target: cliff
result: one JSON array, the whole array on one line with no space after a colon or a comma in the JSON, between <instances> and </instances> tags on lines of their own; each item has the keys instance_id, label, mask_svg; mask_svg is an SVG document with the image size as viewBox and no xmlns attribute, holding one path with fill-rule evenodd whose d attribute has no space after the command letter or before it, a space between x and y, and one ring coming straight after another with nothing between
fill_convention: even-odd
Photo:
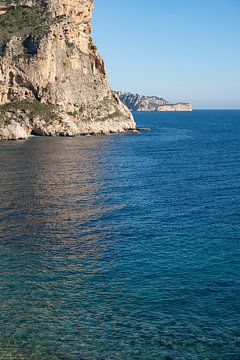
<instances>
[{"instance_id":1,"label":"cliff","mask_svg":"<svg viewBox=\"0 0 240 360\"><path fill-rule=\"evenodd\" d=\"M159 107L156 111L172 112L176 111L181 112L191 112L192 110L192 105L188 103L177 103L175 104L167 104Z\"/></svg>"},{"instance_id":2,"label":"cliff","mask_svg":"<svg viewBox=\"0 0 240 360\"><path fill-rule=\"evenodd\" d=\"M149 111L147 112L156 111L192 111L192 107L191 104L187 103L182 103L172 104L162 98L161 98L154 96L145 96L141 95L122 92L116 92L120 99L130 110L131 111L144 111L142 112Z\"/></svg>"},{"instance_id":3,"label":"cliff","mask_svg":"<svg viewBox=\"0 0 240 360\"><path fill-rule=\"evenodd\" d=\"M129 129L135 128L135 123L130 112L121 102L116 94L111 91L108 84L104 64L91 37L91 23L93 8L93 0L0 0L0 138L5 139L27 138L30 134L73 136L79 134L94 134L116 132L122 132Z\"/></svg>"}]
</instances>

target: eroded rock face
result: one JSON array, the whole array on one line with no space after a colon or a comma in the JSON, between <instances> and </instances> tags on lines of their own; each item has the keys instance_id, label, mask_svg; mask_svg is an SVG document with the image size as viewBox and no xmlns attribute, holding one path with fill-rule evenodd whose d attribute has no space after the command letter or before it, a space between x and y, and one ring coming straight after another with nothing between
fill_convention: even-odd
<instances>
[{"instance_id":1,"label":"eroded rock face","mask_svg":"<svg viewBox=\"0 0 240 360\"><path fill-rule=\"evenodd\" d=\"M3 129L9 128L7 132L11 132L11 119L22 126L26 123L28 128L32 131L43 135L72 135L90 133L104 133L124 131L135 127L135 123L129 111L120 101L117 95L112 92L108 85L104 64L91 37L91 22L93 7L93 0L6 0L0 2L0 129L0 138L3 137ZM55 114L50 120L45 106L50 106L50 112ZM40 113L35 110L37 101ZM41 111L41 103L44 107L44 111Z\"/></svg>"}]
</instances>

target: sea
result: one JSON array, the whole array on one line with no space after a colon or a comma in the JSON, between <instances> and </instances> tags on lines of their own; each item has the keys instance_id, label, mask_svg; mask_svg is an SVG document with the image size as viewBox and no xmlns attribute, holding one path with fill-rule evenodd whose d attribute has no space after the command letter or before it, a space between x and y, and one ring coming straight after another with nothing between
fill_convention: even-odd
<instances>
[{"instance_id":1,"label":"sea","mask_svg":"<svg viewBox=\"0 0 240 360\"><path fill-rule=\"evenodd\" d=\"M230 360L240 360L240 110L195 110L191 113L134 113L138 126L151 128L151 132L143 132L139 135L128 134L67 138L31 137L28 141L0 142L0 360Z\"/></svg>"}]
</instances>

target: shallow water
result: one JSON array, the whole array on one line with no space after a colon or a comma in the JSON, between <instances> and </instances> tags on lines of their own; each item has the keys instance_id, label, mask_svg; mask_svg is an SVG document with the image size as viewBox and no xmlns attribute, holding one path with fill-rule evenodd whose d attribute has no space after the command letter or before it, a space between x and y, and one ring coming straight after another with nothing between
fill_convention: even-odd
<instances>
[{"instance_id":1,"label":"shallow water","mask_svg":"<svg viewBox=\"0 0 240 360\"><path fill-rule=\"evenodd\" d=\"M152 127L152 132L139 135L127 135L69 138L32 138L26 141L0 143L0 359L101 360L154 359L240 359L240 111L195 111L191 113L136 113L137 125Z\"/></svg>"}]
</instances>

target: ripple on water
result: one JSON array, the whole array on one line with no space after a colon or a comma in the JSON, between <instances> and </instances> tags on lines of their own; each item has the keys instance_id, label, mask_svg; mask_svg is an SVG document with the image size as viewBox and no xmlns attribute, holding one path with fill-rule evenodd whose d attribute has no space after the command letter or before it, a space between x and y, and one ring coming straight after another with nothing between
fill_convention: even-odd
<instances>
[{"instance_id":1,"label":"ripple on water","mask_svg":"<svg viewBox=\"0 0 240 360\"><path fill-rule=\"evenodd\" d=\"M240 181L239 149L240 137L239 120L240 112L219 112L195 111L187 114L136 114L138 126L151 126L152 131L137 137L126 135L105 137L55 138L50 139L34 137L27 142L0 142L0 359L8 360L37 359L65 360L180 359L239 359L240 339L239 314L240 302L239 220Z\"/></svg>"}]
</instances>

